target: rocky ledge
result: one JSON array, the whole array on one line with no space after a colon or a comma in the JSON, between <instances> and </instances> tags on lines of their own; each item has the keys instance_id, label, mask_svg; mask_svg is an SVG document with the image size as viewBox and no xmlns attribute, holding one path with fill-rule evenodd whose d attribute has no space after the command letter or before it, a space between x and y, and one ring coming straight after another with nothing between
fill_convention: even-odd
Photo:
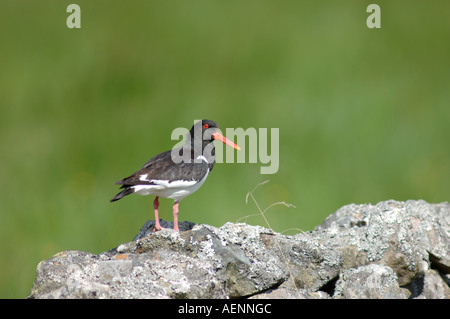
<instances>
[{"instance_id":1,"label":"rocky ledge","mask_svg":"<svg viewBox=\"0 0 450 319\"><path fill-rule=\"evenodd\" d=\"M80 251L64 251L38 264L35 283L28 298L315 298L450 298L450 203L430 204L422 200L401 202L391 200L372 205L347 205L332 214L312 231L287 236L259 226L228 223L219 228L208 225L183 223L180 234L168 228L153 234L151 222L147 223L132 242L121 244L116 248L98 255Z\"/></svg>"}]
</instances>

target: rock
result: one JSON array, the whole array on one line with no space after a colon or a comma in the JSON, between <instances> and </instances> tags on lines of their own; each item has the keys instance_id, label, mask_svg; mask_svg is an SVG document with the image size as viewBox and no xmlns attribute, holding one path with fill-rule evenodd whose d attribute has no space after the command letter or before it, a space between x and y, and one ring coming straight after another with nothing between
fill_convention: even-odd
<instances>
[{"instance_id":1,"label":"rock","mask_svg":"<svg viewBox=\"0 0 450 319\"><path fill-rule=\"evenodd\" d=\"M445 280L442 280L441 275L437 271L433 269L429 269L424 275L413 279L408 287L411 293L411 297L417 299L450 299L450 288L448 284Z\"/></svg>"},{"instance_id":2,"label":"rock","mask_svg":"<svg viewBox=\"0 0 450 319\"><path fill-rule=\"evenodd\" d=\"M429 204L421 200L400 202L390 200L373 205L347 205L332 214L312 231L291 236L282 235L260 226L228 223L219 228L187 222L180 223L181 232L172 231L170 224L162 224L166 229L153 233L152 222L146 223L134 240L97 255L79 251L65 251L39 263L35 283L28 298L250 298L254 299L281 298L322 299L333 298L450 298L449 287L450 243L450 203Z\"/></svg>"},{"instance_id":3,"label":"rock","mask_svg":"<svg viewBox=\"0 0 450 319\"><path fill-rule=\"evenodd\" d=\"M333 297L338 299L342 298L349 299L359 298L370 299L406 299L407 295L399 286L398 278L390 267L376 264L371 264L365 266L349 269L344 271L340 274L339 279L336 284L335 292Z\"/></svg>"},{"instance_id":4,"label":"rock","mask_svg":"<svg viewBox=\"0 0 450 319\"><path fill-rule=\"evenodd\" d=\"M422 200L415 201L399 202L391 200L374 205L347 205L328 217L314 232L314 238L325 245L330 245L343 253L345 268L352 268L371 263L379 263L391 267L398 277L400 286L407 285L414 278L421 276L432 266L440 269L444 274L449 272L450 250L450 240L449 236L450 222L450 203L429 204Z\"/></svg>"},{"instance_id":5,"label":"rock","mask_svg":"<svg viewBox=\"0 0 450 319\"><path fill-rule=\"evenodd\" d=\"M149 220L144 224L139 232L133 239L133 241L146 237L154 233L155 225L155 221L153 220ZM181 231L186 231L190 230L194 227L195 223L187 221L183 221L178 223L179 229ZM173 229L173 221L167 221L160 219L160 225L161 227L166 228Z\"/></svg>"},{"instance_id":6,"label":"rock","mask_svg":"<svg viewBox=\"0 0 450 319\"><path fill-rule=\"evenodd\" d=\"M304 289L282 288L276 288L278 289L271 290L249 297L249 299L330 299L330 296L326 292L320 291L315 291Z\"/></svg>"}]
</instances>

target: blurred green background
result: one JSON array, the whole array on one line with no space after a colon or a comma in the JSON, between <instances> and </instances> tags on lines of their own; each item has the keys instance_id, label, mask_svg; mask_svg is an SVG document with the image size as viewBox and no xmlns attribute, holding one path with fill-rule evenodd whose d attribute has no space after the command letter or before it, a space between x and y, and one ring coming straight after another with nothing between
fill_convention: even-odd
<instances>
[{"instance_id":1,"label":"blurred green background","mask_svg":"<svg viewBox=\"0 0 450 319\"><path fill-rule=\"evenodd\" d=\"M25 298L31 290L38 262L64 250L82 250L99 253L131 240L147 219L153 219L151 197L130 196L114 204L108 201L119 189L113 183L140 168L151 156L172 148L171 131L177 127L191 127L194 119L208 118L217 121L221 128L280 128L280 168L275 175L260 175L260 164L218 164L203 187L180 204L180 219L220 226L227 222L244 221L250 224L266 226L261 216L243 217L257 213L254 203L245 203L246 194L262 181L271 180L254 192L255 198L263 208L277 201L287 201L297 208L273 207L266 215L274 230L288 234L312 229L331 213L348 203L376 203L383 200L423 199L429 202L449 201L450 179L450 76L450 1L376 1L381 7L381 29L369 29L366 25L368 1L205 1L86 1L33 1L1 0L0 9L0 298ZM81 29L68 29L66 8L71 2L81 6ZM171 200L161 199L161 218L172 221Z\"/></svg>"}]
</instances>

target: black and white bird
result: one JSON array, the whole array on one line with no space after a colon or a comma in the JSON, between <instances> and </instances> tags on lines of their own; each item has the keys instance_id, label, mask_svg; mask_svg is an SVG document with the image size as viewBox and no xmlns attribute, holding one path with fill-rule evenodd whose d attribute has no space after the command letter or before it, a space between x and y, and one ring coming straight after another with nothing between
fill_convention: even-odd
<instances>
[{"instance_id":1,"label":"black and white bird","mask_svg":"<svg viewBox=\"0 0 450 319\"><path fill-rule=\"evenodd\" d=\"M174 200L173 208L174 230L179 231L178 224L178 210L179 203L182 199L198 190L205 181L212 169L215 163L215 150L213 141L218 140L236 149L241 149L235 144L220 133L218 126L214 121L208 120L203 120L195 123L187 135L185 144L181 147L170 150L157 155L150 159L141 169L129 176L115 183L120 185L124 189L111 199L111 202L116 201L126 196L134 193L141 195L152 195L156 196L154 202L155 224L155 231L161 230L158 214L159 201L159 197L169 198Z\"/></svg>"}]
</instances>

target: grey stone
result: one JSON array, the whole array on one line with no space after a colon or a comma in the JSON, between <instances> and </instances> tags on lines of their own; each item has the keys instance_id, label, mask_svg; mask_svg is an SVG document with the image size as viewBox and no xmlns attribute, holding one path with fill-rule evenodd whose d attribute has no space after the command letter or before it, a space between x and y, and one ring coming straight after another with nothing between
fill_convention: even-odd
<instances>
[{"instance_id":1,"label":"grey stone","mask_svg":"<svg viewBox=\"0 0 450 319\"><path fill-rule=\"evenodd\" d=\"M401 202L391 200L373 205L347 205L328 217L312 234L317 241L340 250L343 254L345 268L352 268L372 263L378 263L386 265L393 269L398 277L400 286L408 284L414 278L422 275L429 269L431 264L448 274L450 257L450 204L446 202L439 204L429 204L422 200Z\"/></svg>"},{"instance_id":2,"label":"grey stone","mask_svg":"<svg viewBox=\"0 0 450 319\"><path fill-rule=\"evenodd\" d=\"M149 220L144 224L139 232L133 239L133 241L146 237L154 233L155 221L153 220ZM187 221L183 221L178 223L179 229L180 231L184 231L191 230L195 225L195 223ZM168 228L173 229L173 226L174 222L172 221L167 221L160 219L160 226L164 228Z\"/></svg>"},{"instance_id":3,"label":"grey stone","mask_svg":"<svg viewBox=\"0 0 450 319\"><path fill-rule=\"evenodd\" d=\"M306 289L301 289L285 288L281 287L273 290L266 291L262 293L251 296L249 299L330 299L330 296L326 293L322 291L314 291Z\"/></svg>"},{"instance_id":4,"label":"grey stone","mask_svg":"<svg viewBox=\"0 0 450 319\"><path fill-rule=\"evenodd\" d=\"M336 298L449 298L450 232L450 203L429 204L421 200L400 202L390 200L373 205L347 205L332 214L312 231L289 236L282 235L264 227L241 224L227 223L220 228L187 222L180 224L181 232L176 232L162 221L167 228L153 233L152 222L146 223L134 240L97 255L80 251L65 251L39 263L33 288L28 298L250 298L254 299L281 298L319 299Z\"/></svg>"},{"instance_id":5,"label":"grey stone","mask_svg":"<svg viewBox=\"0 0 450 319\"><path fill-rule=\"evenodd\" d=\"M370 264L372 265L363 266L346 270L341 273L337 282L333 297L337 299L343 298L348 299L406 299L407 295L404 290L400 288L397 277L390 267L376 264Z\"/></svg>"},{"instance_id":6,"label":"grey stone","mask_svg":"<svg viewBox=\"0 0 450 319\"><path fill-rule=\"evenodd\" d=\"M411 281L411 283L406 286L410 292L410 298L417 299L450 299L450 288L448 284L441 276L438 271L433 269L429 269L423 276L419 276Z\"/></svg>"}]
</instances>

